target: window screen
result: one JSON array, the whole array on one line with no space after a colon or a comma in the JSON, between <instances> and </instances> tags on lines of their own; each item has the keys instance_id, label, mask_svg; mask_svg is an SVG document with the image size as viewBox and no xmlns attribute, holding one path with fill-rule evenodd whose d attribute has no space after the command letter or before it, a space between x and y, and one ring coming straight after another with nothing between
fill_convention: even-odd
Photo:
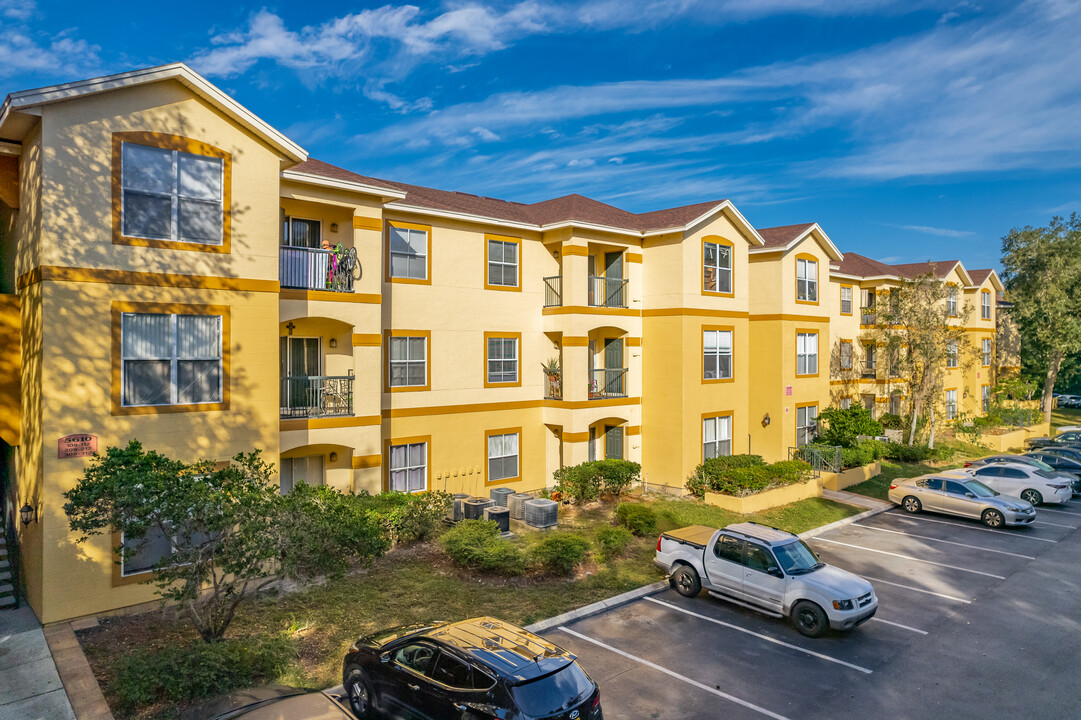
<instances>
[{"instance_id":1,"label":"window screen","mask_svg":"<svg viewBox=\"0 0 1081 720\"><path fill-rule=\"evenodd\" d=\"M215 245L221 244L223 237L223 159L127 143L122 143L123 234L127 236L163 240L175 240Z\"/></svg>"}]
</instances>

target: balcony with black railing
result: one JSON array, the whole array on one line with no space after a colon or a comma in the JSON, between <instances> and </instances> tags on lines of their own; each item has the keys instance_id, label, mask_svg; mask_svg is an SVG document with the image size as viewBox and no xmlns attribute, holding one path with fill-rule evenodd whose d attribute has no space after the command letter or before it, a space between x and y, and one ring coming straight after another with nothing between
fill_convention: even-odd
<instances>
[{"instance_id":1,"label":"balcony with black railing","mask_svg":"<svg viewBox=\"0 0 1081 720\"><path fill-rule=\"evenodd\" d=\"M543 278L544 286L544 307L557 307L562 306L562 277L557 275Z\"/></svg>"},{"instance_id":2,"label":"balcony with black railing","mask_svg":"<svg viewBox=\"0 0 1081 720\"><path fill-rule=\"evenodd\" d=\"M877 375L877 365L873 362L864 362L861 367L861 378L866 379L876 379Z\"/></svg>"},{"instance_id":3,"label":"balcony with black railing","mask_svg":"<svg viewBox=\"0 0 1081 720\"><path fill-rule=\"evenodd\" d=\"M627 286L628 280L623 278L610 278L590 275L588 279L588 305L592 307L627 308Z\"/></svg>"},{"instance_id":4,"label":"balcony with black railing","mask_svg":"<svg viewBox=\"0 0 1081 720\"><path fill-rule=\"evenodd\" d=\"M353 292L353 272L357 265L356 248L339 250L288 246L280 246L279 261L279 280L282 288L344 292Z\"/></svg>"},{"instance_id":5,"label":"balcony with black railing","mask_svg":"<svg viewBox=\"0 0 1081 720\"><path fill-rule=\"evenodd\" d=\"M589 371L588 396L590 400L627 397L627 368L608 368Z\"/></svg>"},{"instance_id":6,"label":"balcony with black railing","mask_svg":"<svg viewBox=\"0 0 1081 720\"><path fill-rule=\"evenodd\" d=\"M281 418L307 418L353 416L353 389L354 375L346 376L297 376L281 378L280 413Z\"/></svg>"},{"instance_id":7,"label":"balcony with black railing","mask_svg":"<svg viewBox=\"0 0 1081 720\"><path fill-rule=\"evenodd\" d=\"M861 308L861 325L874 325L876 322L876 312L874 306Z\"/></svg>"}]
</instances>

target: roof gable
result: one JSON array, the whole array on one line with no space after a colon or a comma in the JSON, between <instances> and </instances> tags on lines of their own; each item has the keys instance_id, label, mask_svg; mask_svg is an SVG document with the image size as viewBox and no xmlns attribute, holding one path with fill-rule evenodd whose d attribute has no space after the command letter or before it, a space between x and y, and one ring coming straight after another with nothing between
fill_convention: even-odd
<instances>
[{"instance_id":1,"label":"roof gable","mask_svg":"<svg viewBox=\"0 0 1081 720\"><path fill-rule=\"evenodd\" d=\"M752 250L760 253L780 250L786 252L792 249L810 235L826 253L831 261L839 261L843 257L840 251L820 226L815 222L759 229L758 232L764 242L763 247Z\"/></svg>"}]
</instances>

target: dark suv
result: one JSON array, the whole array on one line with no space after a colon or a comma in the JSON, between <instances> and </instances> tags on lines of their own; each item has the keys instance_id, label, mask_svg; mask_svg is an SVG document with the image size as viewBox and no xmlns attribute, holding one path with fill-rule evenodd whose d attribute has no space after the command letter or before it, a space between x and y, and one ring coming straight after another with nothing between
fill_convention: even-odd
<instances>
[{"instance_id":1,"label":"dark suv","mask_svg":"<svg viewBox=\"0 0 1081 720\"><path fill-rule=\"evenodd\" d=\"M343 662L343 683L355 716L366 719L381 711L394 717L415 720L602 720L599 688L579 666L574 655L521 628L493 618L484 617L453 623L443 623L395 628L359 639L349 650Z\"/></svg>"}]
</instances>

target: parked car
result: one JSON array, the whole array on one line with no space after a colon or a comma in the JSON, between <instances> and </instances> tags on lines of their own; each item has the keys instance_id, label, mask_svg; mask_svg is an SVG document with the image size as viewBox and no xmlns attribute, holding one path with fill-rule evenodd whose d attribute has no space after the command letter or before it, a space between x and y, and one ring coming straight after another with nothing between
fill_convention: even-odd
<instances>
[{"instance_id":1,"label":"parked car","mask_svg":"<svg viewBox=\"0 0 1081 720\"><path fill-rule=\"evenodd\" d=\"M1035 511L1031 503L1004 496L974 478L963 470L948 470L941 472L897 480L891 484L888 493L889 500L909 513L928 511L978 519L990 528L1030 525L1035 519Z\"/></svg>"},{"instance_id":2,"label":"parked car","mask_svg":"<svg viewBox=\"0 0 1081 720\"><path fill-rule=\"evenodd\" d=\"M603 720L599 688L576 662L575 656L544 639L514 625L488 616L464 621L394 628L358 639L343 658L343 684L355 716L365 720L379 710L394 717L435 719L502 720Z\"/></svg>"},{"instance_id":3,"label":"parked car","mask_svg":"<svg viewBox=\"0 0 1081 720\"><path fill-rule=\"evenodd\" d=\"M1074 460L1081 463L1081 447L1061 445L1050 446L1033 451Z\"/></svg>"},{"instance_id":4,"label":"parked car","mask_svg":"<svg viewBox=\"0 0 1081 720\"><path fill-rule=\"evenodd\" d=\"M250 689L213 699L180 713L181 720L352 720L353 716L337 696L324 692L311 692L287 686L271 686Z\"/></svg>"},{"instance_id":5,"label":"parked car","mask_svg":"<svg viewBox=\"0 0 1081 720\"><path fill-rule=\"evenodd\" d=\"M1058 480L1069 485L1073 493L1081 493L1081 478L1065 469L1059 469L1037 457L1031 452L1023 455L1007 454L989 456L982 458L966 461L963 468L977 468L996 463L1011 463L1031 466L1056 476ZM1064 458L1054 458L1060 463L1069 463L1077 467L1081 473L1081 464Z\"/></svg>"},{"instance_id":6,"label":"parked car","mask_svg":"<svg viewBox=\"0 0 1081 720\"><path fill-rule=\"evenodd\" d=\"M1081 494L1081 460L1061 455L1051 449L1047 451L1034 451L1026 453L1024 457L1030 457L1043 463L1058 472L1073 476L1073 494Z\"/></svg>"},{"instance_id":7,"label":"parked car","mask_svg":"<svg viewBox=\"0 0 1081 720\"><path fill-rule=\"evenodd\" d=\"M1067 501L1073 496L1072 483L1057 472L1049 472L1028 464L1012 463L994 463L980 467L963 470L1001 494L1019 498L1035 506L1042 504L1059 504Z\"/></svg>"},{"instance_id":8,"label":"parked car","mask_svg":"<svg viewBox=\"0 0 1081 720\"><path fill-rule=\"evenodd\" d=\"M668 573L677 592L686 597L695 597L704 586L713 596L777 617L789 617L799 632L809 637L821 637L828 629L849 630L870 619L877 612L878 600L870 583L856 575L822 563L808 545L791 533L746 521L718 529L697 525L663 533L658 540L655 564Z\"/></svg>"},{"instance_id":9,"label":"parked car","mask_svg":"<svg viewBox=\"0 0 1081 720\"><path fill-rule=\"evenodd\" d=\"M1069 430L1071 431L1062 432L1052 438L1033 438L1026 441L1030 447L1037 448L1060 446L1077 446L1081 447L1081 430Z\"/></svg>"}]
</instances>

